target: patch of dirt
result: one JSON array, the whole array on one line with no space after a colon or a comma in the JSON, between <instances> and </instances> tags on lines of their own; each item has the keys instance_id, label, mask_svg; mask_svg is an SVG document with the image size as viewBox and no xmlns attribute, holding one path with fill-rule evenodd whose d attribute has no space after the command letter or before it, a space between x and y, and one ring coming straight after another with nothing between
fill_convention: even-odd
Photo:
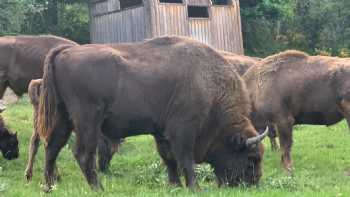
<instances>
[{"instance_id":1,"label":"patch of dirt","mask_svg":"<svg viewBox=\"0 0 350 197\"><path fill-rule=\"evenodd\" d=\"M350 176L350 168L346 168L348 169L345 169L344 174L346 176Z\"/></svg>"},{"instance_id":2,"label":"patch of dirt","mask_svg":"<svg viewBox=\"0 0 350 197\"><path fill-rule=\"evenodd\" d=\"M0 100L0 111L4 111L5 110L7 105L14 103L18 101L18 97L15 94L11 89L7 88L3 97L4 98Z\"/></svg>"},{"instance_id":3,"label":"patch of dirt","mask_svg":"<svg viewBox=\"0 0 350 197\"><path fill-rule=\"evenodd\" d=\"M11 89L7 88L5 92L4 96L2 100L3 100L5 105L11 104L16 102L18 101L18 97L15 94Z\"/></svg>"}]
</instances>

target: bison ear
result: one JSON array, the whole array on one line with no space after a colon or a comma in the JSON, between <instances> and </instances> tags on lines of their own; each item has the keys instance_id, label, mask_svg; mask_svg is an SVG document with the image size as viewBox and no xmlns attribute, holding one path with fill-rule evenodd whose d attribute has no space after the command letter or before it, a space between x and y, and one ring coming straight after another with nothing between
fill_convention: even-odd
<instances>
[{"instance_id":1,"label":"bison ear","mask_svg":"<svg viewBox=\"0 0 350 197\"><path fill-rule=\"evenodd\" d=\"M228 141L228 145L235 151L239 151L245 149L246 147L246 139L244 138L240 135L234 135L230 137L229 137Z\"/></svg>"}]
</instances>

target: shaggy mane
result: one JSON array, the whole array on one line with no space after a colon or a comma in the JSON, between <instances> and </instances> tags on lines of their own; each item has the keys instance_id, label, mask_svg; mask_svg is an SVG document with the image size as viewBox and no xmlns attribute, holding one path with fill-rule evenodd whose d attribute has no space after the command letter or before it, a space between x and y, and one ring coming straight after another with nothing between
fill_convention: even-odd
<instances>
[{"instance_id":1,"label":"shaggy mane","mask_svg":"<svg viewBox=\"0 0 350 197\"><path fill-rule=\"evenodd\" d=\"M301 61L306 59L310 56L309 55L303 52L294 50L289 50L273 55L269 56L264 59L257 64L257 68L259 71L259 75L267 74L268 73L277 71L285 65L289 65L291 64L286 64L286 62L290 62Z\"/></svg>"}]
</instances>

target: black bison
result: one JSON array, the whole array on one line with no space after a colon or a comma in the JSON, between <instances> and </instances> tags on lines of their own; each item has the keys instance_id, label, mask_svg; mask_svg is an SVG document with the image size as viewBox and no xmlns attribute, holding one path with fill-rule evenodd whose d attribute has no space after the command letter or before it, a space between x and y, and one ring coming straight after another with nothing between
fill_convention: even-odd
<instances>
[{"instance_id":1,"label":"black bison","mask_svg":"<svg viewBox=\"0 0 350 197\"><path fill-rule=\"evenodd\" d=\"M31 81L28 87L28 93L31 103L33 106L33 125L34 127L29 147L29 152L27 166L25 172L25 176L28 181L32 179L33 173L33 169L34 159L37 152L39 146L40 138L38 132L37 124L38 114L38 108L41 89L42 79L36 79ZM111 158L114 153L118 152L120 143L121 145L121 140L117 140L116 142L112 143L107 139L103 136L100 136L98 146L98 166L100 171L105 171L108 169ZM55 176L58 177L57 170Z\"/></svg>"},{"instance_id":2,"label":"black bison","mask_svg":"<svg viewBox=\"0 0 350 197\"><path fill-rule=\"evenodd\" d=\"M0 149L3 155L6 159L10 160L18 158L19 154L18 142L17 135L12 133L7 129L5 125L2 117L0 115Z\"/></svg>"},{"instance_id":3,"label":"black bison","mask_svg":"<svg viewBox=\"0 0 350 197\"><path fill-rule=\"evenodd\" d=\"M343 59L334 57L310 56L304 53L296 51L287 51L282 53L268 57L260 62L255 66L248 70L244 77L247 85L253 105L253 111L259 117L264 119L266 124L276 125L279 135L282 154L282 164L287 171L292 171L292 160L290 154L292 146L292 135L293 125L300 124L327 125L335 124L345 118L350 125L350 61Z\"/></svg>"},{"instance_id":4,"label":"black bison","mask_svg":"<svg viewBox=\"0 0 350 197\"><path fill-rule=\"evenodd\" d=\"M10 36L0 37L0 99L2 98L7 87L11 88L17 96L20 96L27 92L27 90L30 80L40 78L42 77L43 71L44 60L46 55L50 49L54 48L62 44L71 44L76 45L76 43L72 41L60 37L52 36L46 36Z\"/></svg>"},{"instance_id":5,"label":"black bison","mask_svg":"<svg viewBox=\"0 0 350 197\"><path fill-rule=\"evenodd\" d=\"M183 37L162 37L141 43L131 44L122 44L113 48L103 45L91 45L59 47L51 51L45 61L42 89L40 97L38 118L39 134L45 141L45 173L46 189L50 189L54 181L54 167L56 158L61 148L65 145L73 127L76 135L76 146L74 154L87 181L94 190L102 188L97 178L94 159L100 133L113 140L140 134L150 134L155 137L160 155L168 169L169 180L171 184L181 185L178 169L183 170L187 186L191 188L197 187L193 164L207 162L213 166L219 185L236 185L242 182L249 184L256 184L261 176L261 163L263 155L263 146L260 142L268 132L259 136L248 118L250 111L250 103L244 82L222 56L204 44Z\"/></svg>"}]
</instances>

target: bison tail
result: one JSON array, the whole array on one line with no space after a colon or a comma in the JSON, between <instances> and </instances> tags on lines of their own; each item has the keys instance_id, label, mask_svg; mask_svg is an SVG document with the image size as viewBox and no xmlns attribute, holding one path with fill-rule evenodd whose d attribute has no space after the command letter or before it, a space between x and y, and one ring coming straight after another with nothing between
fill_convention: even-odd
<instances>
[{"instance_id":1,"label":"bison tail","mask_svg":"<svg viewBox=\"0 0 350 197\"><path fill-rule=\"evenodd\" d=\"M54 61L56 56L62 51L75 45L61 45L51 50L50 50L45 59L44 64L44 70L43 79L41 87L41 92L39 100L38 120L37 125L39 134L46 144L47 143L52 133L56 118L58 105L58 96L56 92L55 82L54 75Z\"/></svg>"}]
</instances>

